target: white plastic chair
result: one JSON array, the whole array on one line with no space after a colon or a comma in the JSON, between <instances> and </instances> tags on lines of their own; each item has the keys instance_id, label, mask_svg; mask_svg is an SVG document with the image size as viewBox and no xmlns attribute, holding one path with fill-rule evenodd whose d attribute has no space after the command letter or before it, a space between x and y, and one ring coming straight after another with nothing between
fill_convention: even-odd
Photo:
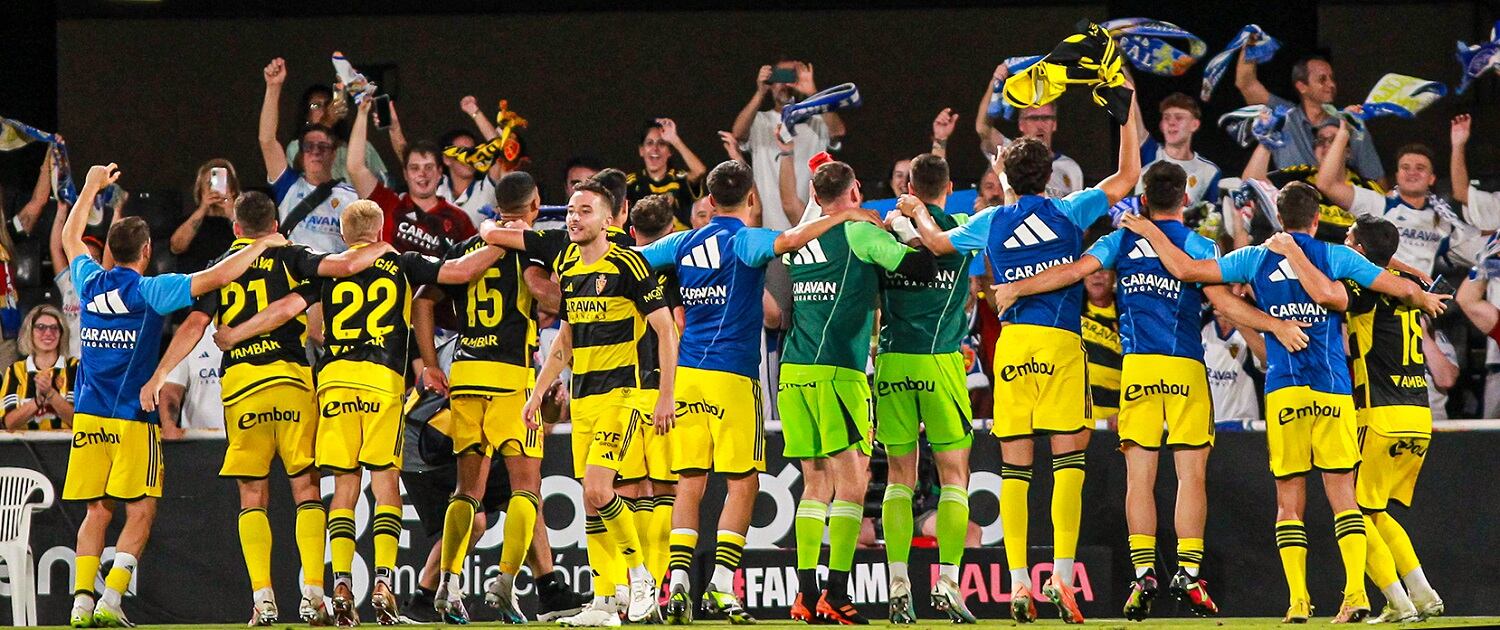
<instances>
[{"instance_id":1,"label":"white plastic chair","mask_svg":"<svg viewBox=\"0 0 1500 630\"><path fill-rule=\"evenodd\" d=\"M13 626L37 626L37 611L35 566L29 542L32 514L50 508L55 500L53 484L42 474L33 470L21 468L0 468L0 560L6 565L12 602ZM40 501L34 497L40 493Z\"/></svg>"}]
</instances>

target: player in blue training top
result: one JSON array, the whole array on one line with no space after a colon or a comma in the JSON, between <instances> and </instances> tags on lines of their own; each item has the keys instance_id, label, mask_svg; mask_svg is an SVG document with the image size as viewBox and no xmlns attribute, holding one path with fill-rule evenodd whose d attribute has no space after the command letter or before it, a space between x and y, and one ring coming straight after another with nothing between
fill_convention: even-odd
<instances>
[{"instance_id":1,"label":"player in blue training top","mask_svg":"<svg viewBox=\"0 0 1500 630\"><path fill-rule=\"evenodd\" d=\"M286 245L287 240L273 232L208 269L191 275L176 274L142 277L151 259L150 229L140 217L124 218L111 225L105 246L114 266L107 270L91 258L82 237L97 193L120 177L115 165L93 166L63 228L62 245L71 262L69 271L81 303L82 351L73 425L74 434L63 499L88 501L87 513L78 531L75 570L75 599L70 622L75 627L130 627L120 603L148 538L162 488L163 465L157 414L141 409L140 396L156 365L164 316L191 305L194 297L215 291L242 275L267 248ZM113 568L106 579L106 588L96 605L93 588L116 500L126 504L126 520L116 544Z\"/></svg>"},{"instance_id":2,"label":"player in blue training top","mask_svg":"<svg viewBox=\"0 0 1500 630\"><path fill-rule=\"evenodd\" d=\"M718 525L715 571L704 593L704 608L727 615L733 624L753 621L733 593L733 571L738 567L759 486L758 474L765 468L761 386L758 381L763 313L762 307L765 267L774 257L800 249L835 225L852 220L880 221L878 215L858 208L813 220L779 234L768 229L747 227L755 200L754 181L750 168L739 161L724 161L709 173L706 185L716 213L708 225L692 230L673 233L643 248L642 253L653 268L675 267L686 318L680 345L676 390L677 425L669 435L674 469L680 476L670 538L671 597L667 610L668 623L679 624L691 622L689 570L698 539L699 509L710 469L725 476L728 488Z\"/></svg>"},{"instance_id":3,"label":"player in blue training top","mask_svg":"<svg viewBox=\"0 0 1500 630\"><path fill-rule=\"evenodd\" d=\"M1232 294L1226 286L1185 283L1169 274L1148 242L1122 228L1098 240L1078 261L1053 267L1024 281L994 286L995 305L1002 314L1018 297L1062 289L1076 284L1099 269L1116 270L1123 359L1121 386L1124 393L1118 419L1119 438L1127 466L1127 517L1131 555L1136 576L1124 609L1127 618L1141 620L1148 616L1157 592L1155 534L1157 530L1155 492L1158 451L1163 445L1163 426L1167 426L1166 446L1173 448L1178 484L1176 531L1178 568L1168 592L1199 615L1216 614L1218 610L1199 576L1207 508L1205 476L1208 456L1214 441L1214 416L1199 329L1205 296L1219 312L1253 328L1272 333L1295 350L1306 346L1307 338L1299 321L1275 319ZM1184 200L1190 200L1185 171L1176 164L1161 160L1147 169L1143 178L1142 206L1152 221L1193 259L1212 260L1218 255L1215 244L1182 224Z\"/></svg>"},{"instance_id":4,"label":"player in blue training top","mask_svg":"<svg viewBox=\"0 0 1500 630\"><path fill-rule=\"evenodd\" d=\"M1042 589L1046 599L1058 605L1060 616L1070 624L1084 621L1074 598L1074 560L1079 532L1086 449L1093 425L1085 356L1081 336L1083 287L1077 286L1020 299L1001 319L1005 324L993 358L996 377L993 434L1000 440L1002 461L1000 507L1013 588L1010 611L1017 621L1032 622L1036 615L1027 560L1027 497L1032 471L1034 435L1050 434L1054 480L1052 511L1054 531L1054 572ZM982 210L966 224L943 233L924 206L915 207L912 215L924 243L935 255L984 250L999 284L1021 281L1054 266L1072 262L1082 255L1084 230L1108 212L1109 207L1131 193L1140 175L1140 156L1135 119L1140 113L1133 102L1129 119L1121 129L1117 171L1095 186L1056 200L1045 196L1054 156L1043 143L1024 137L1008 144L997 163L1016 198L1014 203Z\"/></svg>"},{"instance_id":5,"label":"player in blue training top","mask_svg":"<svg viewBox=\"0 0 1500 630\"><path fill-rule=\"evenodd\" d=\"M1346 246L1330 244L1314 239L1319 221L1318 192L1310 186L1296 181L1283 188L1277 199L1280 220L1287 233L1275 235L1266 245L1243 248L1217 260L1196 260L1185 254L1165 232L1148 220L1128 214L1122 224L1147 240L1171 275L1185 282L1250 283L1259 306L1274 317L1308 323L1309 346L1295 353L1275 337L1267 336L1266 421L1271 470L1277 481L1276 539L1291 594L1287 622L1305 622L1312 612L1306 584L1307 537L1303 521L1307 475L1314 467L1322 471L1345 569L1344 598L1336 622L1358 622L1370 612L1363 578L1367 543L1363 518L1356 502L1353 472L1361 461L1356 438L1356 419L1341 319L1329 310L1341 308L1347 295L1337 280L1349 279L1364 287L1398 298L1432 315L1443 311L1442 297L1424 292L1417 284L1382 270ZM1335 280L1311 294L1298 279L1314 275Z\"/></svg>"}]
</instances>

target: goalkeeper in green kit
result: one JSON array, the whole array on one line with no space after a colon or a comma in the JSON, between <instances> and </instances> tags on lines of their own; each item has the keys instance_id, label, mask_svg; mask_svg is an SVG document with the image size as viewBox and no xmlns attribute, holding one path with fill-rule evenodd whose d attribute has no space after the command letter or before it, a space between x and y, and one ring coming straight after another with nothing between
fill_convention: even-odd
<instances>
[{"instance_id":1,"label":"goalkeeper in green kit","mask_svg":"<svg viewBox=\"0 0 1500 630\"><path fill-rule=\"evenodd\" d=\"M797 251L783 255L793 286L792 326L783 350L778 400L787 457L801 462L804 490L795 521L800 591L791 614L800 621L848 624L869 623L854 608L846 588L859 533L868 478L868 462L873 438L870 422L870 389L865 376L879 285L877 267L916 281L931 281L936 270L931 253L903 245L875 222L849 222L835 227ZM825 215L857 208L862 199L853 169L833 160L818 167L812 177L812 190ZM819 592L816 571L826 522L830 540L829 581Z\"/></svg>"},{"instance_id":2,"label":"goalkeeper in green kit","mask_svg":"<svg viewBox=\"0 0 1500 630\"><path fill-rule=\"evenodd\" d=\"M882 304L881 325L875 375L876 438L886 449L890 461L882 511L885 543L890 574L890 621L894 624L916 623L907 566L914 526L912 502L917 479L920 433L931 443L941 486L935 521L941 571L931 593L932 607L947 614L954 623L976 623L966 607L958 581L969 517L968 493L972 416L960 343L967 332L968 269L973 254L957 252L936 258L936 275L930 279L912 278L898 271L881 273ZM967 215L948 215L942 208L953 187L945 158L925 153L912 160L908 194L898 200L904 214L924 204L940 228L947 231L966 221ZM904 215L891 220L898 237L905 242L918 242L918 234Z\"/></svg>"}]
</instances>

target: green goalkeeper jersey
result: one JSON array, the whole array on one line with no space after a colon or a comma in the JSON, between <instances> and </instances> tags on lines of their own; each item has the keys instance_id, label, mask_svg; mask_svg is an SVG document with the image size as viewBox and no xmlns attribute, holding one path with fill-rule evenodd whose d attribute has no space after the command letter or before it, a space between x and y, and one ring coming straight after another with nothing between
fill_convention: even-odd
<instances>
[{"instance_id":1,"label":"green goalkeeper jersey","mask_svg":"<svg viewBox=\"0 0 1500 630\"><path fill-rule=\"evenodd\" d=\"M879 353L942 354L958 352L968 327L965 309L968 293L967 270L973 257L970 253L957 252L936 258L936 275L930 280L913 279L898 271L880 270L882 313ZM928 204L928 208L938 226L945 231L967 222L967 215L949 215L942 208Z\"/></svg>"},{"instance_id":2,"label":"green goalkeeper jersey","mask_svg":"<svg viewBox=\"0 0 1500 630\"><path fill-rule=\"evenodd\" d=\"M868 222L851 222L835 226L799 250L783 255L793 286L792 327L782 354L782 362L788 364L835 366L864 372L868 361L874 310L877 303L879 282L875 265L894 271L914 250L900 243L888 232Z\"/></svg>"}]
</instances>

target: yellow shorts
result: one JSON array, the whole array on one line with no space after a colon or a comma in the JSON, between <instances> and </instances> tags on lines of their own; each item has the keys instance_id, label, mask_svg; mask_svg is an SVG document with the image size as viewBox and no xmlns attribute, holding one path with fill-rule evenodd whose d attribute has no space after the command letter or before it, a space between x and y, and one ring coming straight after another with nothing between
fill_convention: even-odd
<instances>
[{"instance_id":1,"label":"yellow shorts","mask_svg":"<svg viewBox=\"0 0 1500 630\"><path fill-rule=\"evenodd\" d=\"M336 386L322 388L317 392L320 415L316 448L316 462L318 466L342 472L351 472L361 467L372 470L401 467L403 450L402 403L397 394L358 388Z\"/></svg>"},{"instance_id":2,"label":"yellow shorts","mask_svg":"<svg viewBox=\"0 0 1500 630\"><path fill-rule=\"evenodd\" d=\"M640 408L643 415L643 423L639 428L636 438L641 446L628 453L625 465L620 468L620 480L625 481L633 481L641 479L649 479L654 482L673 483L679 481L679 475L672 470L671 447L670 435L660 435L656 431L653 419L649 410L654 408L655 401L653 400Z\"/></svg>"},{"instance_id":3,"label":"yellow shorts","mask_svg":"<svg viewBox=\"0 0 1500 630\"><path fill-rule=\"evenodd\" d=\"M279 456L288 476L300 475L314 465L315 442L319 425L317 401L314 392L306 387L288 383L269 386L239 398L235 402L226 404L224 414L228 440L224 461L219 474L223 477L246 478L264 478L269 475L272 459Z\"/></svg>"},{"instance_id":4,"label":"yellow shorts","mask_svg":"<svg viewBox=\"0 0 1500 630\"><path fill-rule=\"evenodd\" d=\"M1121 405L1118 416L1119 439L1122 443L1130 442L1149 449L1157 449L1163 445L1163 425L1167 431L1166 445L1174 447L1193 447L1212 446L1214 441L1213 405L1204 364L1193 359L1161 355L1128 354L1123 357L1121 385Z\"/></svg>"},{"instance_id":5,"label":"yellow shorts","mask_svg":"<svg viewBox=\"0 0 1500 630\"><path fill-rule=\"evenodd\" d=\"M1028 436L1038 433L1074 433L1092 426L1091 396L1087 374L1087 359L1079 334L1052 327L1026 324L1009 324L1003 327L995 349L994 422L992 433L1000 439Z\"/></svg>"},{"instance_id":6,"label":"yellow shorts","mask_svg":"<svg viewBox=\"0 0 1500 630\"><path fill-rule=\"evenodd\" d=\"M1266 394L1266 423L1271 472L1278 479L1305 474L1315 468L1325 472L1350 472L1360 464L1360 456L1356 435L1356 419L1352 396L1348 394L1333 394L1314 391L1304 385L1282 388Z\"/></svg>"},{"instance_id":7,"label":"yellow shorts","mask_svg":"<svg viewBox=\"0 0 1500 630\"><path fill-rule=\"evenodd\" d=\"M676 427L668 434L673 472L717 472L727 474L739 474L765 471L764 417L760 382L731 372L680 367L676 371L675 395L676 403Z\"/></svg>"},{"instance_id":8,"label":"yellow shorts","mask_svg":"<svg viewBox=\"0 0 1500 630\"><path fill-rule=\"evenodd\" d=\"M542 459L544 429L528 429L521 415L530 390L506 395L487 396L471 395L459 395L450 399L450 414L441 414L433 419L432 426L452 439L454 454L473 451L485 456L502 455Z\"/></svg>"},{"instance_id":9,"label":"yellow shorts","mask_svg":"<svg viewBox=\"0 0 1500 630\"><path fill-rule=\"evenodd\" d=\"M1358 433L1362 459L1356 481L1356 499L1361 509L1368 512L1384 511L1392 500L1405 507L1411 506L1414 487L1431 441L1430 436L1405 435L1401 436L1380 434L1368 427L1361 427Z\"/></svg>"},{"instance_id":10,"label":"yellow shorts","mask_svg":"<svg viewBox=\"0 0 1500 630\"><path fill-rule=\"evenodd\" d=\"M570 403L572 430L571 442L575 477L582 478L588 466L599 466L619 472L626 466L633 450L641 450L638 438L643 426L650 422L651 412L641 410L641 401L648 391L655 400L655 391L620 388L607 393L574 400Z\"/></svg>"},{"instance_id":11,"label":"yellow shorts","mask_svg":"<svg viewBox=\"0 0 1500 630\"><path fill-rule=\"evenodd\" d=\"M78 412L73 419L73 437L63 496L64 500L93 500L107 498L122 500L134 500L146 497L161 497L164 469L158 425L146 422L106 418Z\"/></svg>"}]
</instances>

